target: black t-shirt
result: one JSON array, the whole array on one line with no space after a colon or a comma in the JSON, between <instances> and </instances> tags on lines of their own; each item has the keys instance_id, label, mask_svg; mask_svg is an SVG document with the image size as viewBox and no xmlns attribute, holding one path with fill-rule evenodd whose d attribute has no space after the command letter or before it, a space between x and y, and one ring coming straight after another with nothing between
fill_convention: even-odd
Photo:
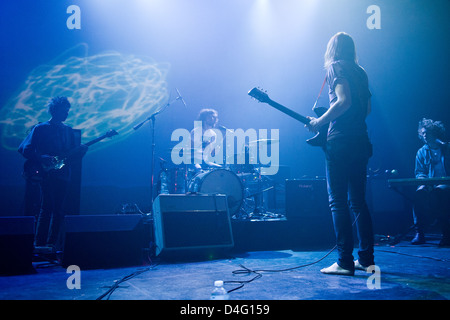
<instances>
[{"instance_id":1,"label":"black t-shirt","mask_svg":"<svg viewBox=\"0 0 450 320\"><path fill-rule=\"evenodd\" d=\"M331 64L327 70L327 82L329 86L329 96L330 104L334 103L337 98L335 91L336 84L343 79L348 81L352 102L350 107L346 112L330 123L328 133L328 140L340 138L352 139L367 138L367 128L365 120L367 113L367 108L371 93L368 87L368 78L364 69L360 66L350 61L340 60Z\"/></svg>"},{"instance_id":2,"label":"black t-shirt","mask_svg":"<svg viewBox=\"0 0 450 320\"><path fill-rule=\"evenodd\" d=\"M54 124L50 121L46 121L35 126L30 133L21 144L18 151L26 158L30 160L39 162L42 155L57 156L63 155L76 147L77 147L74 131L72 128L64 124ZM49 173L62 179L70 179L70 165L66 165L59 170L51 170Z\"/></svg>"}]
</instances>

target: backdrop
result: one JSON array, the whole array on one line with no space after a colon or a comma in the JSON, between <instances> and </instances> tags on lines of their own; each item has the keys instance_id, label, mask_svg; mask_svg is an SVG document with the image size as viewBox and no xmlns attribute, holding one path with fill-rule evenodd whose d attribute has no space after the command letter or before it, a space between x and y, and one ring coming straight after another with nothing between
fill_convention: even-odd
<instances>
[{"instance_id":1,"label":"backdrop","mask_svg":"<svg viewBox=\"0 0 450 320\"><path fill-rule=\"evenodd\" d=\"M152 126L149 121L136 131L132 128L159 110L154 122L156 170L162 159L170 159L171 133L178 128L191 129L200 109L208 106L218 110L221 125L234 129L279 129L279 164L288 169L288 178L321 177L325 174L323 152L305 142L311 135L302 124L267 105L251 99L247 94L252 87L259 86L274 100L304 115L313 115L311 109L317 97L324 78L323 57L329 37L342 30L352 35L356 44L359 61L369 75L373 111L367 121L375 153L369 164L371 175L380 178L383 171L397 170L397 177L413 177L415 153L421 145L417 137L417 123L423 116L450 124L447 99L449 83L449 0L441 0L311 0L19 0L0 3L1 61L0 120L1 202L3 215L17 215L21 213L24 184L21 174L24 160L16 149L32 125L48 119L45 104L51 96L66 95L71 99L72 107L66 123L82 131L82 141L86 142L114 128L120 135L93 145L83 160L81 213L108 213L119 209L123 203L137 203L143 211L150 211L150 199ZM388 201L384 194L378 194L377 204L384 211L399 205ZM328 106L326 87L318 105Z\"/></svg>"}]
</instances>

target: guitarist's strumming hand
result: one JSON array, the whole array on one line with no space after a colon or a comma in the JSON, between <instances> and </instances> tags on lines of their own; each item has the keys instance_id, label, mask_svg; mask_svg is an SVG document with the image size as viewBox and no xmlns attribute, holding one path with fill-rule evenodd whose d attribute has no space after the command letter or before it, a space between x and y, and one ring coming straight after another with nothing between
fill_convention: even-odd
<instances>
[{"instance_id":1,"label":"guitarist's strumming hand","mask_svg":"<svg viewBox=\"0 0 450 320\"><path fill-rule=\"evenodd\" d=\"M309 124L305 124L305 128L312 132L317 133L319 130L323 125L320 120L320 117L319 119L312 117L307 116L307 117L310 121Z\"/></svg>"},{"instance_id":2,"label":"guitarist's strumming hand","mask_svg":"<svg viewBox=\"0 0 450 320\"><path fill-rule=\"evenodd\" d=\"M310 131L318 132L323 125L329 123L339 117L347 111L350 107L352 102L348 82L344 80L336 84L335 91L337 98L330 106L330 107L323 115L318 118L311 117L307 117L310 121L308 125L306 125ZM370 104L368 107L368 111L370 111Z\"/></svg>"}]
</instances>

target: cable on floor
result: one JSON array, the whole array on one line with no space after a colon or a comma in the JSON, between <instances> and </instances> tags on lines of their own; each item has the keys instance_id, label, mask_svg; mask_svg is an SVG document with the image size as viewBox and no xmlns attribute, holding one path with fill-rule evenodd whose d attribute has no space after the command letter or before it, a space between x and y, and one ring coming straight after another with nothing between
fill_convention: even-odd
<instances>
[{"instance_id":1,"label":"cable on floor","mask_svg":"<svg viewBox=\"0 0 450 320\"><path fill-rule=\"evenodd\" d=\"M256 276L250 280L242 281L233 280L231 281L224 281L224 284L239 283L237 284L241 284L237 287L227 291L229 293L241 289L244 285L262 277L262 273L266 272L267 273L273 273L289 271L298 269L310 266L315 264L321 261L330 255L337 247L337 244L333 248L322 257L310 263L305 264L283 269L277 269L273 270L267 269L259 269L253 270L246 267L240 264L241 269L236 270L231 273L234 275L245 275L256 274ZM352 226L353 228L359 217L359 213L353 221Z\"/></svg>"},{"instance_id":2,"label":"cable on floor","mask_svg":"<svg viewBox=\"0 0 450 320\"><path fill-rule=\"evenodd\" d=\"M127 281L141 274L153 269L157 266L157 264L143 269L138 270L128 275L117 281L103 294L96 299L97 300L101 300L106 297L106 301L107 299L108 301L112 294L122 283Z\"/></svg>"}]
</instances>

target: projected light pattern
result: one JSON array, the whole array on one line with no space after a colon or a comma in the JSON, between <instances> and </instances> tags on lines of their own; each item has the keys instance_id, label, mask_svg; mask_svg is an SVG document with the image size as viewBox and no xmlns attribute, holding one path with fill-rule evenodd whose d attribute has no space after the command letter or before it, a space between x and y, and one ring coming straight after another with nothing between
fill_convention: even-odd
<instances>
[{"instance_id":1,"label":"projected light pattern","mask_svg":"<svg viewBox=\"0 0 450 320\"><path fill-rule=\"evenodd\" d=\"M149 58L121 54L117 52L108 52L90 56L78 57L71 56L57 63L40 66L32 71L16 96L10 99L0 112L0 122L3 126L2 133L2 146L7 149L16 149L21 140L26 136L28 130L37 123L48 120L49 116L47 112L46 105L50 98L56 96L68 96L72 106L67 123L77 129L82 129L83 143L101 135L113 128L121 134L115 137L114 141L125 138L135 124L157 111L168 102L168 92L166 78L169 68L169 64L157 63Z\"/></svg>"}]
</instances>

